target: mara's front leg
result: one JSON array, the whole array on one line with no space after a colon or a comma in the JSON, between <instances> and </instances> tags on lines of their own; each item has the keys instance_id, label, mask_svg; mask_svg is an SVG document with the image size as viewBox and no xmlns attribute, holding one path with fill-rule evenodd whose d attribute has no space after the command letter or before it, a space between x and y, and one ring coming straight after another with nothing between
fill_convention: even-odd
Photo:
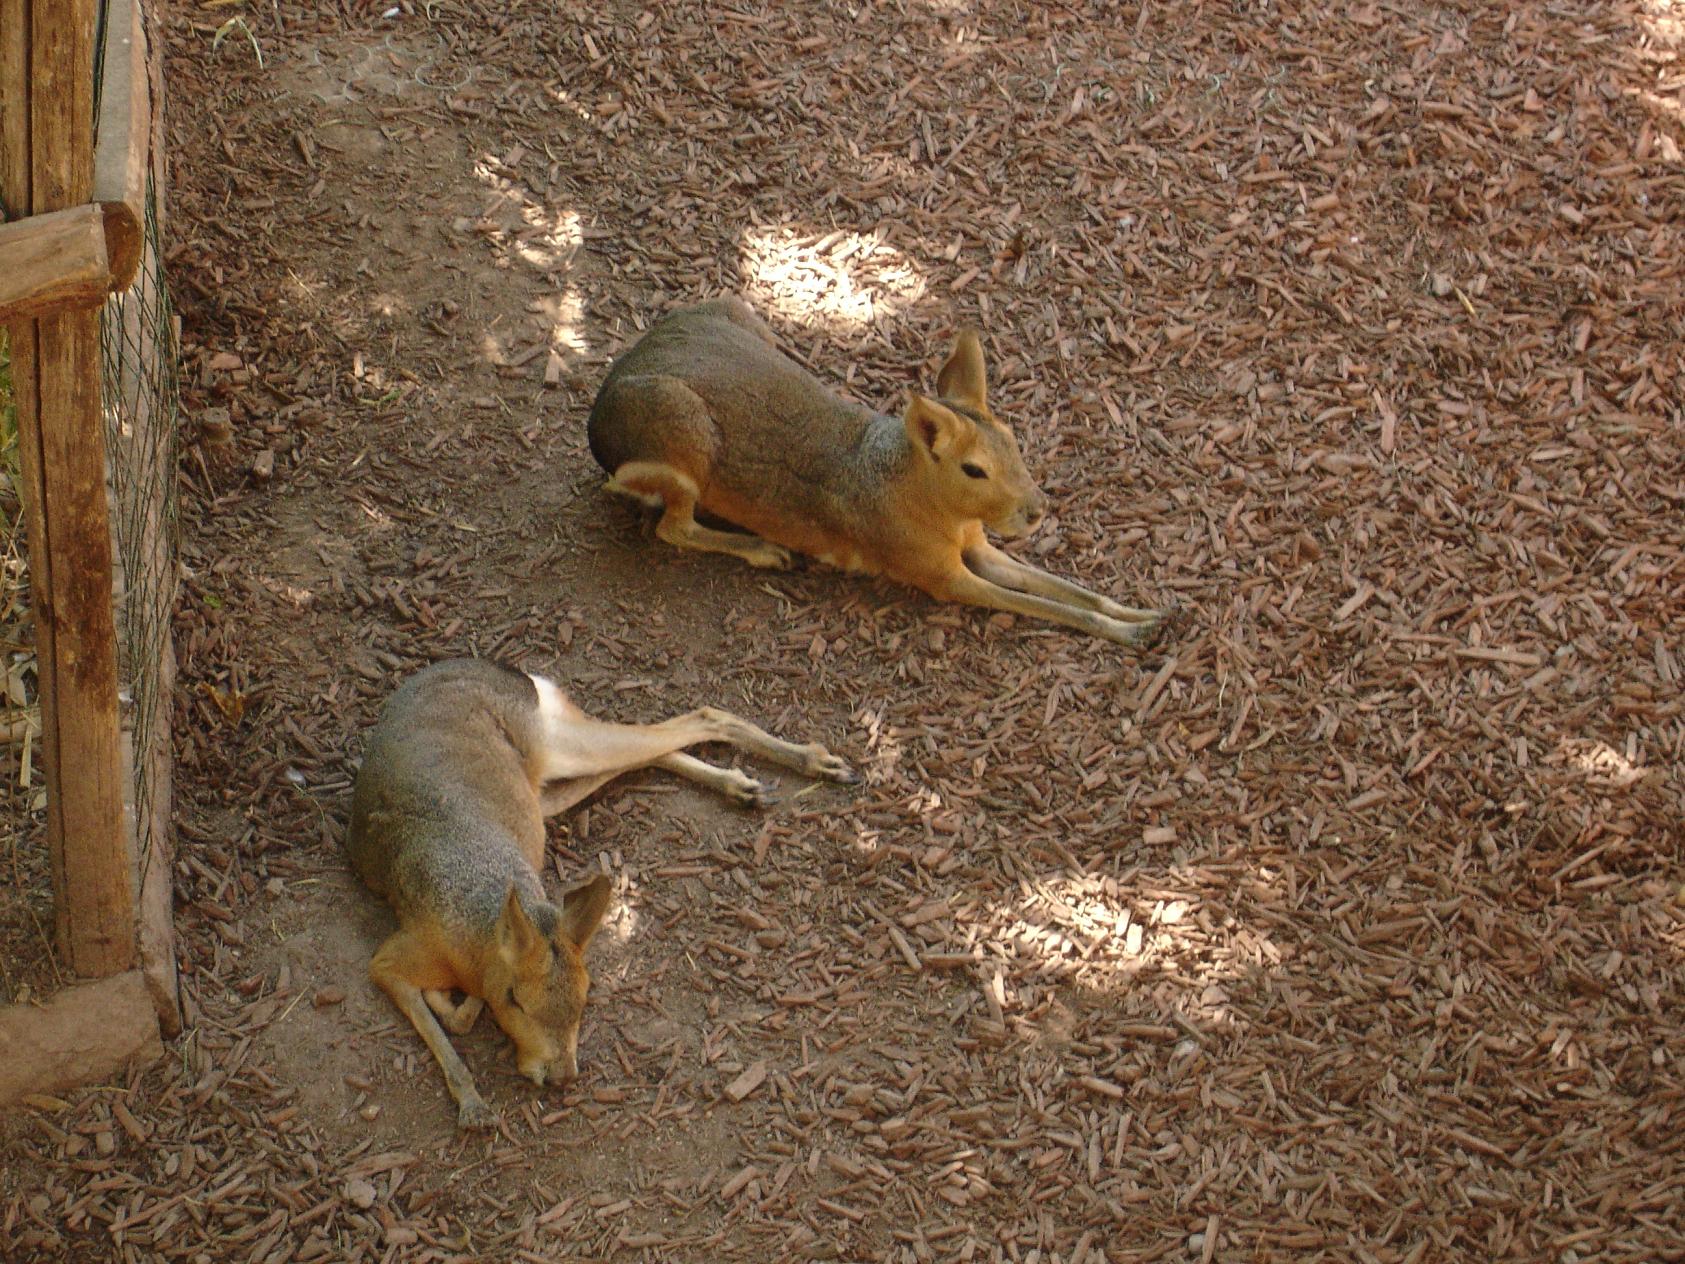
<instances>
[{"instance_id":1,"label":"mara's front leg","mask_svg":"<svg viewBox=\"0 0 1685 1264\"><path fill-rule=\"evenodd\" d=\"M985 540L966 550L963 559L970 570L985 581L1007 588L1098 613L1123 622L1158 625L1166 618L1166 612L1125 606L1071 581L1061 578L1016 558Z\"/></svg>"},{"instance_id":2,"label":"mara's front leg","mask_svg":"<svg viewBox=\"0 0 1685 1264\"><path fill-rule=\"evenodd\" d=\"M929 590L940 599L957 601L1039 618L1071 627L1126 646L1145 649L1157 640L1162 624L1156 617L1153 622L1125 621L1102 613L1007 587L978 575L961 565Z\"/></svg>"},{"instance_id":3,"label":"mara's front leg","mask_svg":"<svg viewBox=\"0 0 1685 1264\"><path fill-rule=\"evenodd\" d=\"M370 978L385 991L422 1037L444 1075L449 1090L458 1107L458 1125L464 1129L495 1126L496 1116L480 1095L469 1072L436 1019L422 988L412 978L418 971L424 975L434 973L424 968L430 958L429 948L408 931L401 929L387 939L373 956L369 970Z\"/></svg>"}]
</instances>

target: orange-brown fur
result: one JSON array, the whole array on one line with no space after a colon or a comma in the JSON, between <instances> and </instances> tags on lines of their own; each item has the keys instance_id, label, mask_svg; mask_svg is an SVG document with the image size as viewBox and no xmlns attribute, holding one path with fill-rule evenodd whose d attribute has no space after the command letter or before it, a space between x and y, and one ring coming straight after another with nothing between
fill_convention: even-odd
<instances>
[{"instance_id":1,"label":"orange-brown fur","mask_svg":"<svg viewBox=\"0 0 1685 1264\"><path fill-rule=\"evenodd\" d=\"M756 566L781 567L798 551L844 569L889 575L938 597L1046 618L1125 644L1142 645L1155 639L1164 615L1125 606L1013 558L988 542L984 528L1010 538L1032 531L1045 513L1045 499L1026 471L1015 438L989 408L981 340L962 332L938 378L936 399L914 394L903 417L893 418L836 398L818 379L777 350L771 331L742 300L729 296L674 311L655 324L610 370L592 410L588 431L593 454L612 476L609 487L662 507L656 534L676 546L734 554ZM744 530L718 531L695 522L698 508Z\"/></svg>"},{"instance_id":2,"label":"orange-brown fur","mask_svg":"<svg viewBox=\"0 0 1685 1264\"><path fill-rule=\"evenodd\" d=\"M737 770L716 767L682 753L689 744L720 740L815 776L852 781L848 766L820 746L787 743L728 713L707 707L654 725L619 725L590 718L549 681L475 660L451 660L420 671L396 690L371 735L355 786L346 850L354 870L397 912L399 927L375 952L369 973L419 1031L444 1073L464 1127L487 1126L495 1119L444 1032L466 1033L484 1006L514 1042L520 1071L537 1083L570 1081L577 1073L577 1037L589 983L583 952L608 908L611 884L600 874L551 903L539 878L545 851L544 818L577 803L622 771L653 765L671 770L747 805L763 803L766 789Z\"/></svg>"}]
</instances>

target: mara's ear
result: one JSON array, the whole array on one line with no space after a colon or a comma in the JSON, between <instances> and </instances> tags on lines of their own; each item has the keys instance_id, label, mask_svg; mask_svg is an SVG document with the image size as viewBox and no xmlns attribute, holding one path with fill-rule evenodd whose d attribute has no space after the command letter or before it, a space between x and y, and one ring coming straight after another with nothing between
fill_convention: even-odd
<instances>
[{"instance_id":1,"label":"mara's ear","mask_svg":"<svg viewBox=\"0 0 1685 1264\"><path fill-rule=\"evenodd\" d=\"M924 396L915 393L911 397L904 418L906 433L914 444L925 449L937 460L948 455L960 438L966 422L942 405Z\"/></svg>"},{"instance_id":2,"label":"mara's ear","mask_svg":"<svg viewBox=\"0 0 1685 1264\"><path fill-rule=\"evenodd\" d=\"M949 358L939 374L937 383L939 396L979 411L985 411L987 389L985 363L979 336L974 330L966 329L959 332Z\"/></svg>"},{"instance_id":3,"label":"mara's ear","mask_svg":"<svg viewBox=\"0 0 1685 1264\"><path fill-rule=\"evenodd\" d=\"M511 883L496 926L496 941L499 953L508 965L516 966L528 960L531 955L546 948L545 940L520 903L516 886Z\"/></svg>"},{"instance_id":4,"label":"mara's ear","mask_svg":"<svg viewBox=\"0 0 1685 1264\"><path fill-rule=\"evenodd\" d=\"M608 875L598 874L586 883L567 892L561 901L561 913L558 929L568 940L583 950L600 925L607 911L611 900L612 885Z\"/></svg>"}]
</instances>

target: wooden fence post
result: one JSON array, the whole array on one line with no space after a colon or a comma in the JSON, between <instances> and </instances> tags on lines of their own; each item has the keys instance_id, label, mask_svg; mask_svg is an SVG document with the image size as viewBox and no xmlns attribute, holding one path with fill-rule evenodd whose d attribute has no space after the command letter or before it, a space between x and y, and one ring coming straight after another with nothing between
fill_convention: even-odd
<instances>
[{"instance_id":1,"label":"wooden fence post","mask_svg":"<svg viewBox=\"0 0 1685 1264\"><path fill-rule=\"evenodd\" d=\"M27 521L48 802L48 837L55 883L55 927L60 951L77 974L100 977L130 968L135 955L134 862L124 824L112 586L112 554L101 413L100 311L91 307L12 324L9 331ZM95 0L0 0L0 195L9 219L88 204L93 178L93 74Z\"/></svg>"}]
</instances>

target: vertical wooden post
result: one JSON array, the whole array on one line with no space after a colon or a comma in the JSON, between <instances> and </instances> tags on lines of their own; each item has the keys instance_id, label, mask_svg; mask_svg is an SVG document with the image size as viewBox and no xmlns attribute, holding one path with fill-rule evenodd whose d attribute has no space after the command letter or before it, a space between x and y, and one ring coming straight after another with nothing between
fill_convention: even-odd
<instances>
[{"instance_id":1,"label":"vertical wooden post","mask_svg":"<svg viewBox=\"0 0 1685 1264\"><path fill-rule=\"evenodd\" d=\"M93 308L14 324L9 331L27 520L48 801L48 837L55 887L55 925L60 951L77 974L100 977L129 968L135 954L134 865L123 823L110 529L101 420L99 311ZM92 196L94 0L0 0L0 190L9 217L36 214L86 204Z\"/></svg>"},{"instance_id":2,"label":"vertical wooden post","mask_svg":"<svg viewBox=\"0 0 1685 1264\"><path fill-rule=\"evenodd\" d=\"M29 81L29 52L30 0L0 0L0 209L8 220L19 220L30 213L29 116L26 93Z\"/></svg>"}]
</instances>

